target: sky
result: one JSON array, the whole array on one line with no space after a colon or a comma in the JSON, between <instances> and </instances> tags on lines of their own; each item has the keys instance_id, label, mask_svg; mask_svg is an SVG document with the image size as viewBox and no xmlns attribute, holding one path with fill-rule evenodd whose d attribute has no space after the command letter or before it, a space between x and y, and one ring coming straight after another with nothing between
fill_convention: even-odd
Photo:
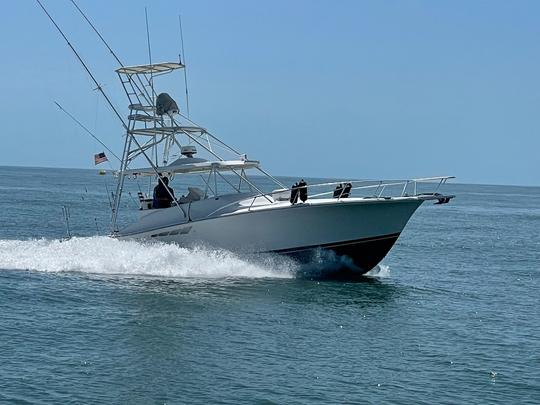
<instances>
[{"instance_id":1,"label":"sky","mask_svg":"<svg viewBox=\"0 0 540 405\"><path fill-rule=\"evenodd\" d=\"M153 61L176 61L180 50L178 15L182 16L189 84L191 118L251 158L261 160L264 168L275 175L308 177L389 179L452 175L461 183L540 185L540 2L532 1L325 0L221 1L77 0L79 4L126 65L148 63L145 24L145 5L148 10ZM0 165L93 168L93 154L103 150L54 105L57 100L115 151L121 153L123 130L61 37L34 1L2 1L0 84L0 102L4 116ZM123 114L129 113L122 89L114 71L118 66L68 0L42 0ZM183 75L167 90L180 104L183 100Z\"/></svg>"}]
</instances>

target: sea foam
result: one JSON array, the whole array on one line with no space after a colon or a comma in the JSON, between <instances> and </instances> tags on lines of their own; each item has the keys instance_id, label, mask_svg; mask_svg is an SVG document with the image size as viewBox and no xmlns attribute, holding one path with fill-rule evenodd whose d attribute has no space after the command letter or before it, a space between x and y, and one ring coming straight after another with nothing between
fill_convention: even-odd
<instances>
[{"instance_id":1,"label":"sea foam","mask_svg":"<svg viewBox=\"0 0 540 405\"><path fill-rule=\"evenodd\" d=\"M25 270L48 272L80 272L97 274L164 277L171 278L213 278L236 277L259 278L294 278L294 264L279 257L244 258L228 251L204 248L184 248L174 244L154 243L147 243L135 241L122 241L103 236L77 237L65 241L45 239L23 240L0 240L0 269Z\"/></svg>"},{"instance_id":2,"label":"sea foam","mask_svg":"<svg viewBox=\"0 0 540 405\"><path fill-rule=\"evenodd\" d=\"M386 278L390 277L390 270L389 266L381 264L380 264L376 266L371 270L364 275L368 277L381 278Z\"/></svg>"}]
</instances>

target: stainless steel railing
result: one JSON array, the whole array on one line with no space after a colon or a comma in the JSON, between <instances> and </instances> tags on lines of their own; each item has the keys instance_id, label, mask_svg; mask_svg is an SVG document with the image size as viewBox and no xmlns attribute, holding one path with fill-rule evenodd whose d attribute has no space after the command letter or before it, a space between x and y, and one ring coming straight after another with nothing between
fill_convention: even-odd
<instances>
[{"instance_id":1,"label":"stainless steel railing","mask_svg":"<svg viewBox=\"0 0 540 405\"><path fill-rule=\"evenodd\" d=\"M351 180L310 184L306 184L309 199L319 198L323 198L334 195L335 187L339 185L344 185L348 183L352 185L347 197L352 196L353 191L364 191L375 190L372 194L364 197L372 197L376 198L393 197L418 196L419 184L427 184L431 183L435 186L431 193L435 193L450 179L456 178L453 176L439 176L404 180ZM275 190L270 193L256 194L253 198L249 208L250 211L258 197L271 197L277 193L282 194L291 193L294 187ZM309 191L314 189L334 187L334 189L327 190L313 194ZM383 194L389 189L398 189L399 191L387 195ZM335 199L345 198L342 194Z\"/></svg>"},{"instance_id":2,"label":"stainless steel railing","mask_svg":"<svg viewBox=\"0 0 540 405\"><path fill-rule=\"evenodd\" d=\"M422 194L418 194L418 188L419 184L433 184L434 186L430 193L436 193L441 186L445 184L447 180L455 178L454 176L439 176L437 177L421 178L405 180L357 180L330 182L311 184L305 186L308 190L308 199L325 198L327 195L333 197L336 186L348 183L352 185L348 196L354 197L353 192L374 190L374 192L367 195L363 195L364 198L385 198L394 197L417 196ZM259 193L252 196L248 211L251 211L257 199L264 199L264 205L268 205L280 202L285 200L275 200L273 196L280 194L290 196L293 187L289 188L285 188L266 193ZM211 216L231 206L238 204L238 201L234 201L219 208L208 215ZM325 187L332 189L313 194L310 193L311 190ZM387 194L383 194L390 189L397 190L397 192ZM346 197L339 196L334 199L341 199Z\"/></svg>"}]
</instances>

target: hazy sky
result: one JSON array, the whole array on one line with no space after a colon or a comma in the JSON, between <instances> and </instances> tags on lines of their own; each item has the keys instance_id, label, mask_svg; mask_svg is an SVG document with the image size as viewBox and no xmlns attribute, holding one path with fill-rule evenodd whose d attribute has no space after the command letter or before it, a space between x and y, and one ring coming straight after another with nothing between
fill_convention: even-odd
<instances>
[{"instance_id":1,"label":"hazy sky","mask_svg":"<svg viewBox=\"0 0 540 405\"><path fill-rule=\"evenodd\" d=\"M343 1L202 1L78 0L80 4L126 64L148 63L143 8L148 7L154 61L177 61L179 51L178 14L182 13L190 89L191 117L251 158L261 159L265 168L274 174L311 177L396 178L455 174L459 182L540 185L540 1ZM123 131L68 48L34 1L2 1L0 84L0 101L4 117L0 165L20 165L93 168L93 154L103 149L56 108L53 101L58 100L116 151L120 151ZM116 63L67 0L43 0L124 114L129 112L114 71ZM182 103L183 76L177 75L178 88L164 89Z\"/></svg>"}]
</instances>

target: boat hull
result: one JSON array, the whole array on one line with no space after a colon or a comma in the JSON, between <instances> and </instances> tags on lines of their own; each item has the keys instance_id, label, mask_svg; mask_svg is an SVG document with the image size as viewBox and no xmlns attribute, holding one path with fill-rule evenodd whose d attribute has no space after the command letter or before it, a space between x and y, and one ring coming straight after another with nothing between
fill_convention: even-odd
<instances>
[{"instance_id":1,"label":"boat hull","mask_svg":"<svg viewBox=\"0 0 540 405\"><path fill-rule=\"evenodd\" d=\"M383 259L392 247L415 210L422 204L423 200L414 198L368 200L351 198L337 201L333 199L309 202L292 205L273 205L251 208L208 218L197 218L197 209L190 210L190 217L183 219L173 207L157 213L154 224L173 223L174 215L181 223L169 226L160 225L154 228L145 230L138 228L136 233L117 235L122 239L147 239L176 243L182 246L201 245L221 248L241 253L275 253L287 255L302 263L322 264L352 271L357 274L362 274L372 269Z\"/></svg>"},{"instance_id":2,"label":"boat hull","mask_svg":"<svg viewBox=\"0 0 540 405\"><path fill-rule=\"evenodd\" d=\"M335 278L350 278L355 276L364 274L372 269L381 262L391 249L399 237L399 233L394 234L356 240L333 243L326 245L308 247L300 249L282 250L274 252L289 256L301 263L312 265L312 267L307 266L305 273L311 276L318 277L317 269L322 272L321 276Z\"/></svg>"}]
</instances>

